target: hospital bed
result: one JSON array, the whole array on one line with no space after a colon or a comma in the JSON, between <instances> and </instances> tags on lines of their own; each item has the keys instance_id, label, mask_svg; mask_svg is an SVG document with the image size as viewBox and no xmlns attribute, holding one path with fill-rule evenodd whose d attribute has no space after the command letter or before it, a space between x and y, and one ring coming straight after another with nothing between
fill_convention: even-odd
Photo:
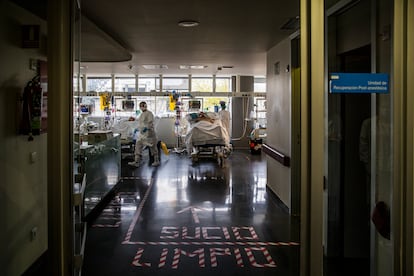
<instances>
[{"instance_id":1,"label":"hospital bed","mask_svg":"<svg viewBox=\"0 0 414 276\"><path fill-rule=\"evenodd\" d=\"M120 134L121 138L121 155L122 159L128 158L129 159L133 159L134 155L135 142L137 137L135 136L138 134L137 130L138 126L136 121L129 118L117 118L114 122L112 128L113 132Z\"/></svg>"},{"instance_id":2,"label":"hospital bed","mask_svg":"<svg viewBox=\"0 0 414 276\"><path fill-rule=\"evenodd\" d=\"M193 163L198 161L202 158L215 158L220 166L224 166L225 160L231 151L230 138L228 132L223 126L219 118L217 113L209 112L201 112L197 113L191 113L185 116L189 124L185 140L187 151L191 156Z\"/></svg>"}]
</instances>

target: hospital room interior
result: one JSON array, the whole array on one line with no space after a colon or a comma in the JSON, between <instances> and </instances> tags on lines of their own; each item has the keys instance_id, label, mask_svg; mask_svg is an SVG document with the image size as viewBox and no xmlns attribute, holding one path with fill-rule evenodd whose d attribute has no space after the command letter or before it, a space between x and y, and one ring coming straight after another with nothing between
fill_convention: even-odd
<instances>
[{"instance_id":1,"label":"hospital room interior","mask_svg":"<svg viewBox=\"0 0 414 276\"><path fill-rule=\"evenodd\" d=\"M5 276L184 275L254 275L327 276L360 275L380 276L397 275L410 257L404 241L414 241L401 233L410 226L410 212L401 208L410 204L410 190L396 180L398 168L409 168L408 158L395 143L412 138L405 129L411 121L406 110L396 104L411 102L391 92L408 90L408 84L395 88L406 74L394 79L398 61L407 60L406 55L394 62L395 49L407 39L394 40L396 21L406 17L391 12L410 0L350 0L240 1L196 0L164 1L125 0L117 1L89 0L3 0L0 28L5 38L0 44L4 65L0 75L0 125L6 130L1 136L4 180L0 187L0 208L6 210L4 235L0 235L0 243L8 253L0 258Z\"/></svg>"}]
</instances>

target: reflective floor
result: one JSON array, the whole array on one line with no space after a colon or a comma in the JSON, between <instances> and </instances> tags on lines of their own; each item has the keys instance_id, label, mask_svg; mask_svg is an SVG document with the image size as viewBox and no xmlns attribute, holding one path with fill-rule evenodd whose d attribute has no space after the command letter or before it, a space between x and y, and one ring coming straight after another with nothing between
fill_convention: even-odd
<instances>
[{"instance_id":1,"label":"reflective floor","mask_svg":"<svg viewBox=\"0 0 414 276\"><path fill-rule=\"evenodd\" d=\"M145 163L139 168L131 168L126 164L129 160L122 160L122 178L111 201L90 225L87 236L84 262L82 275L252 275L299 275L299 223L289 216L278 200L266 187L266 163L264 155L252 155L247 151L233 151L227 159L224 167L219 167L215 160L205 159L193 164L189 156L172 153L168 155L162 155L161 166L154 168Z\"/></svg>"}]
</instances>

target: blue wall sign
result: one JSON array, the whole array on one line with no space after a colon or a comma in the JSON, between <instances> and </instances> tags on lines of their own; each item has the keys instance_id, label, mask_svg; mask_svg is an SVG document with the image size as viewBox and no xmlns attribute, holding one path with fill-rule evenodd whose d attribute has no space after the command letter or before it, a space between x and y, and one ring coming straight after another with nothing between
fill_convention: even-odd
<instances>
[{"instance_id":1,"label":"blue wall sign","mask_svg":"<svg viewBox=\"0 0 414 276\"><path fill-rule=\"evenodd\" d=\"M389 93L389 74L379 73L376 74L372 73L331 73L329 83L329 92L332 93Z\"/></svg>"}]
</instances>

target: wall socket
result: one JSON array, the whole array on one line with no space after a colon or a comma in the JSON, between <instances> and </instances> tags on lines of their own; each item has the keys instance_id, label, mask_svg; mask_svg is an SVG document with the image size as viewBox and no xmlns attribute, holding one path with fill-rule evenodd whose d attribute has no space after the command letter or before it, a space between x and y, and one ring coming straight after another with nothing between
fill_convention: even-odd
<instances>
[{"instance_id":1,"label":"wall socket","mask_svg":"<svg viewBox=\"0 0 414 276\"><path fill-rule=\"evenodd\" d=\"M30 240L33 241L37 238L37 233L38 229L37 227L33 227L31 230L30 236Z\"/></svg>"}]
</instances>

